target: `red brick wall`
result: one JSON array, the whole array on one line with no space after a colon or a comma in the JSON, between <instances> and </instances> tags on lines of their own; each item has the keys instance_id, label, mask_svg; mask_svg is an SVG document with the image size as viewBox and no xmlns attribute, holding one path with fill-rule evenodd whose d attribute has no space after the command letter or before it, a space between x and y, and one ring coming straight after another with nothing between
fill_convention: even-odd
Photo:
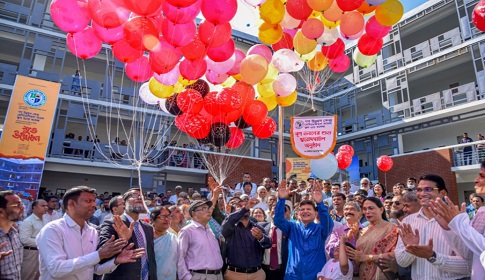
<instances>
[{"instance_id":1,"label":"red brick wall","mask_svg":"<svg viewBox=\"0 0 485 280\"><path fill-rule=\"evenodd\" d=\"M387 178L387 192L392 191L392 187L395 183L400 182L406 183L406 179L409 177L413 177L417 179L424 174L435 174L441 176L444 180L450 197L454 202L458 202L458 195L456 178L454 172L451 172L451 167L453 166L452 153L451 149L441 149L437 150L415 154L405 155L397 157L393 157L393 166L391 170L385 173L379 170L379 173L378 177L380 182L385 182Z\"/></svg>"}]
</instances>

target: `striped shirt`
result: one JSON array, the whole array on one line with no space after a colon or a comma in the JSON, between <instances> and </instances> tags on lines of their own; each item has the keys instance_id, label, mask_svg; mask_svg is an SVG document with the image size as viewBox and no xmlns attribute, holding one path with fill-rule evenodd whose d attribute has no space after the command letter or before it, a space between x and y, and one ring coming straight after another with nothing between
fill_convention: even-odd
<instances>
[{"instance_id":1,"label":"striped shirt","mask_svg":"<svg viewBox=\"0 0 485 280\"><path fill-rule=\"evenodd\" d=\"M9 232L7 233L0 229L0 243L7 242L7 245L0 250L1 251L6 251L13 250L13 253L3 258L0 262L0 279L19 280L21 279L21 266L23 258L23 247L18 233L16 229L12 226Z\"/></svg>"},{"instance_id":2,"label":"striped shirt","mask_svg":"<svg viewBox=\"0 0 485 280\"><path fill-rule=\"evenodd\" d=\"M412 270L411 275L413 279L442 280L448 280L459 279L470 276L471 267L471 263L453 251L448 241L444 231L434 218L429 219L424 215L422 207L419 212L410 215L403 219L402 223L410 224L413 231L418 228L420 240L419 245L427 245L430 238L433 238L433 249L436 254L436 260L433 264L426 259L415 256L405 251L405 247L400 237L395 250L395 254L397 262L400 266L405 267L412 265Z\"/></svg>"}]
</instances>

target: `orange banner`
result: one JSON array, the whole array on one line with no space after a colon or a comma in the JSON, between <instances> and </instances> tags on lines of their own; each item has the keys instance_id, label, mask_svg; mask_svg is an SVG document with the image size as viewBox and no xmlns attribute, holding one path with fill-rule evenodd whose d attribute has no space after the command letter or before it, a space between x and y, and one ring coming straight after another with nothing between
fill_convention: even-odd
<instances>
[{"instance_id":1,"label":"orange banner","mask_svg":"<svg viewBox=\"0 0 485 280\"><path fill-rule=\"evenodd\" d=\"M57 103L60 84L28 77L18 75L15 84L12 94L0 142L0 157L6 158L27 159L37 159L44 160L50 137L52 124Z\"/></svg>"}]
</instances>

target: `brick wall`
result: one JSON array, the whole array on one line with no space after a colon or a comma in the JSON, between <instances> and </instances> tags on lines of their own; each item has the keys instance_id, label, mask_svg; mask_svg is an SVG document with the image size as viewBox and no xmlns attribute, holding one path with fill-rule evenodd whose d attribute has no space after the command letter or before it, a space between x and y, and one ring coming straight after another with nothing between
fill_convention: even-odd
<instances>
[{"instance_id":1,"label":"brick wall","mask_svg":"<svg viewBox=\"0 0 485 280\"><path fill-rule=\"evenodd\" d=\"M413 177L417 179L424 174L435 174L441 176L444 180L450 197L454 202L458 202L458 195L456 178L454 172L450 171L452 166L453 166L452 153L450 149L441 149L422 153L399 156L400 157L393 157L393 166L391 170L385 173L379 170L378 178L380 182L387 182L387 192L392 191L392 187L395 183L400 182L406 183L406 179L409 177Z\"/></svg>"}]
</instances>

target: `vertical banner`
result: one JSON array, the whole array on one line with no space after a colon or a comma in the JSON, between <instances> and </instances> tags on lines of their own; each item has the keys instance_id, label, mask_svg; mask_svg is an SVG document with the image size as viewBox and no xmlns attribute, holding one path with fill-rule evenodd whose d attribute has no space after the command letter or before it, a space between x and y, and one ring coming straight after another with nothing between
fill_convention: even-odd
<instances>
[{"instance_id":1,"label":"vertical banner","mask_svg":"<svg viewBox=\"0 0 485 280\"><path fill-rule=\"evenodd\" d=\"M310 177L311 173L310 166L310 159L302 158L286 158L286 178L295 177L298 181L302 180L306 180Z\"/></svg>"},{"instance_id":2,"label":"vertical banner","mask_svg":"<svg viewBox=\"0 0 485 280\"><path fill-rule=\"evenodd\" d=\"M291 117L291 132L290 130L291 143L294 151L300 156L305 158L314 159L322 158L332 151L336 143L337 123L337 116L322 116L320 117Z\"/></svg>"},{"instance_id":3,"label":"vertical banner","mask_svg":"<svg viewBox=\"0 0 485 280\"><path fill-rule=\"evenodd\" d=\"M51 129L57 103L60 84L28 77L18 75L14 87L11 97L0 143L0 189L9 189L18 192L35 193L39 190L44 164L44 160L49 142L51 133Z\"/></svg>"}]
</instances>

